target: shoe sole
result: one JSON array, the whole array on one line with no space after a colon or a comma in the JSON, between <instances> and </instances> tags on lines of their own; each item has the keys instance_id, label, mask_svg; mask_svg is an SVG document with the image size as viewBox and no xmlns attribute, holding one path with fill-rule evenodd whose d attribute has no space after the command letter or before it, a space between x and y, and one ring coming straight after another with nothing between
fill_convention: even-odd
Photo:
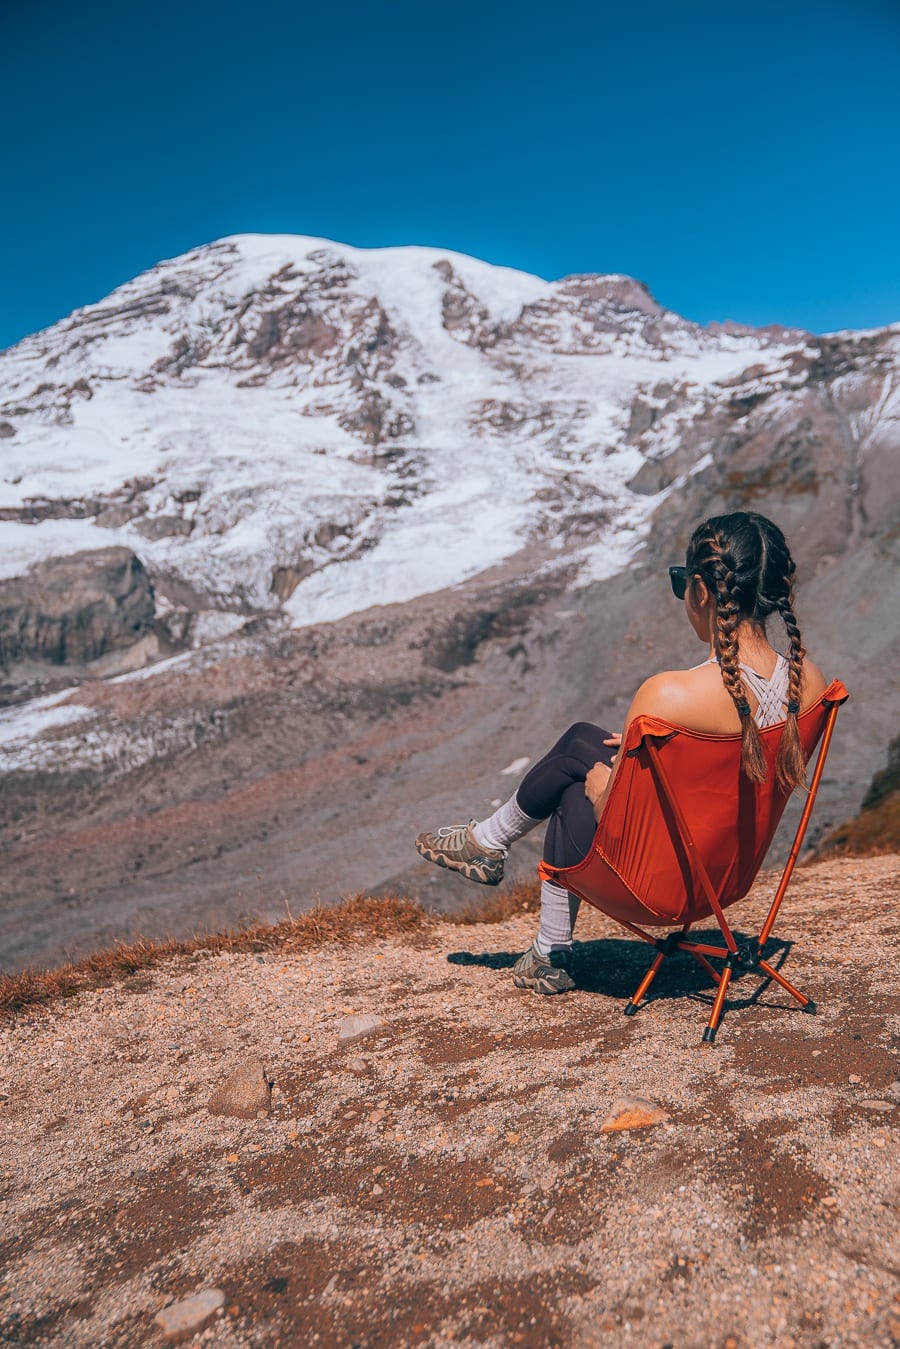
<instances>
[{"instance_id":1,"label":"shoe sole","mask_svg":"<svg viewBox=\"0 0 900 1349\"><path fill-rule=\"evenodd\" d=\"M442 868L457 872L472 881L489 886L496 886L503 880L503 868L500 864L499 874L493 875L479 874L478 864L452 861L447 859L445 855L421 844L417 839L415 845L416 849L423 858Z\"/></svg>"},{"instance_id":2,"label":"shoe sole","mask_svg":"<svg viewBox=\"0 0 900 1349\"><path fill-rule=\"evenodd\" d=\"M537 994L544 995L558 995L573 991L576 986L574 982L568 987L561 988L553 985L547 979L520 975L513 975L514 985L518 988L530 990Z\"/></svg>"}]
</instances>

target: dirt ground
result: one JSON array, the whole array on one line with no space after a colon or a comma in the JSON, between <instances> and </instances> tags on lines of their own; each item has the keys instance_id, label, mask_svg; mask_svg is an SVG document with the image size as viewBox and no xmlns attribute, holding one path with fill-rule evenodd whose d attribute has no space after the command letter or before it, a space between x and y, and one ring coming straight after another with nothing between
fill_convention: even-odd
<instances>
[{"instance_id":1,"label":"dirt ground","mask_svg":"<svg viewBox=\"0 0 900 1349\"><path fill-rule=\"evenodd\" d=\"M835 859L800 870L771 951L818 1004L818 1016L804 1015L783 993L746 975L735 988L715 1047L700 1045L711 985L686 956L668 962L640 1014L627 1020L621 1011L647 962L647 949L592 910L581 915L577 992L548 999L514 989L508 969L533 932L533 914L470 928L429 920L415 936L295 954L179 956L157 970L23 1014L0 1030L0 1343L19 1345L157 1345L157 1312L203 1287L223 1291L223 1311L193 1342L220 1346L653 1346L680 1349L813 1349L900 1344L900 1156L900 1006L895 989L898 858ZM246 1059L259 1060L275 1083L269 1116L242 1120L209 1114L211 1092ZM615 1098L640 1095L665 1110L668 1120L649 1129L606 1134L599 1129ZM758 926L774 882L768 874L739 912L742 932ZM342 1045L339 1028L351 1014L378 1016L384 1024L364 1038Z\"/></svg>"}]
</instances>

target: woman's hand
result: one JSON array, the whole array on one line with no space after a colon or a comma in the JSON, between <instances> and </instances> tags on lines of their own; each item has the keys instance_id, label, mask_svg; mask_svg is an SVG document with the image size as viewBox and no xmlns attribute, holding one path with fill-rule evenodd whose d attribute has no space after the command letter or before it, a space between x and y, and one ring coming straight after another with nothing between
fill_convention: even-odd
<instances>
[{"instance_id":1,"label":"woman's hand","mask_svg":"<svg viewBox=\"0 0 900 1349\"><path fill-rule=\"evenodd\" d=\"M603 741L604 744L617 747L621 745L622 739L622 733L613 733Z\"/></svg>"},{"instance_id":2,"label":"woman's hand","mask_svg":"<svg viewBox=\"0 0 900 1349\"><path fill-rule=\"evenodd\" d=\"M612 773L611 767L604 763L598 761L587 774L585 781L585 794L592 805L596 807L604 792Z\"/></svg>"}]
</instances>

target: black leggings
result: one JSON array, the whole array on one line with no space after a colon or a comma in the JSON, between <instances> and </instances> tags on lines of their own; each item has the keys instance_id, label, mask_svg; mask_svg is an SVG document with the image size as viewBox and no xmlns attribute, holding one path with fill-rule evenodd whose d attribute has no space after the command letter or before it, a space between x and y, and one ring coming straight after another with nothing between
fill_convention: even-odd
<instances>
[{"instance_id":1,"label":"black leggings","mask_svg":"<svg viewBox=\"0 0 900 1349\"><path fill-rule=\"evenodd\" d=\"M585 794L584 785L587 774L598 761L611 766L618 746L603 743L612 733L590 723L579 722L569 727L547 754L534 765L524 777L516 793L517 804L531 819L549 819L544 842L543 859L555 867L572 866L583 859L590 849L596 829L593 807Z\"/></svg>"}]
</instances>

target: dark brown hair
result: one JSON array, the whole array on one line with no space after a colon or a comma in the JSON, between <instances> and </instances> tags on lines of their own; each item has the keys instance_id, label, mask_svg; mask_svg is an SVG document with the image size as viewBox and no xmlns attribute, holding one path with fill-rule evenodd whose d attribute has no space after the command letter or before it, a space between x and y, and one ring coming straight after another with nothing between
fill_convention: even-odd
<instances>
[{"instance_id":1,"label":"dark brown hair","mask_svg":"<svg viewBox=\"0 0 900 1349\"><path fill-rule=\"evenodd\" d=\"M752 716L739 665L737 632L746 620L764 627L771 614L780 614L789 638L789 685L786 720L774 767L779 787L788 792L804 782L806 765L799 735L798 720L804 649L793 609L794 563L782 531L769 519L749 511L708 518L695 530L688 546L686 564L692 582L702 578L716 601L714 640L723 682L740 716L742 732L742 769L753 782L765 781L766 765L758 729Z\"/></svg>"}]
</instances>

